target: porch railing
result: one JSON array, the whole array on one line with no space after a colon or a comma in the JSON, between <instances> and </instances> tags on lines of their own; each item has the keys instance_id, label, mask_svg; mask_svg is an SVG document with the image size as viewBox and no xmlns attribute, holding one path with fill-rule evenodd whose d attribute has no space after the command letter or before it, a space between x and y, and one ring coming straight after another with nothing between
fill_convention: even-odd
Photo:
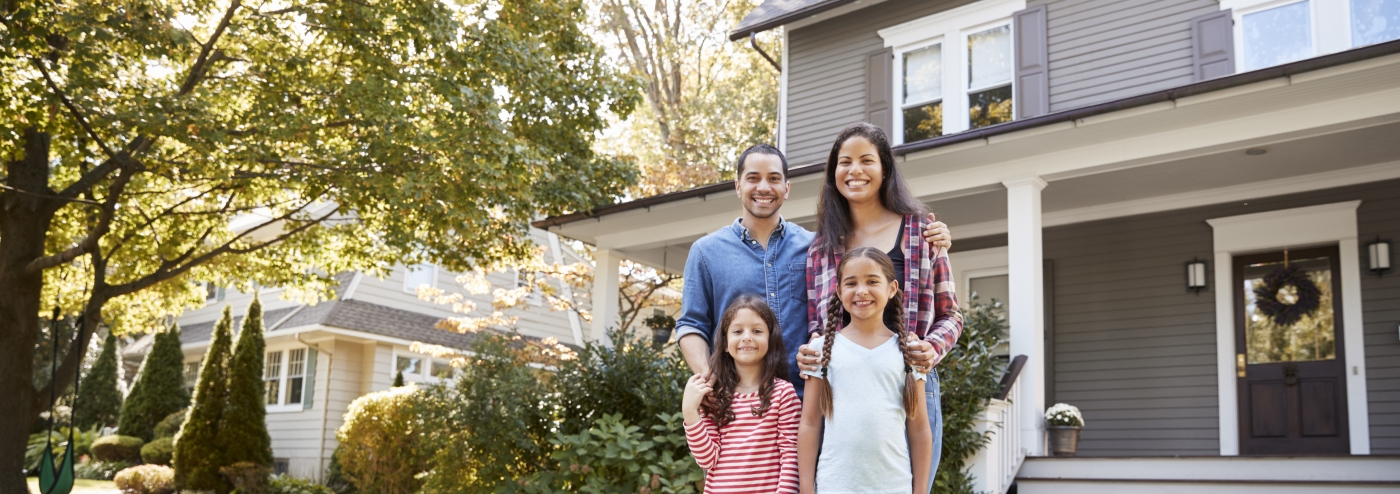
<instances>
[{"instance_id":1,"label":"porch railing","mask_svg":"<svg viewBox=\"0 0 1400 494\"><path fill-rule=\"evenodd\" d=\"M1020 424L1024 400L1017 399L1020 388L1018 377L1028 357L1022 355L1013 358L1002 379L998 393L990 400L984 413L976 425L978 432L991 432L991 441L973 457L969 463L975 480L974 488L975 492L988 492L1003 494L1009 489L1027 453L1023 445Z\"/></svg>"}]
</instances>

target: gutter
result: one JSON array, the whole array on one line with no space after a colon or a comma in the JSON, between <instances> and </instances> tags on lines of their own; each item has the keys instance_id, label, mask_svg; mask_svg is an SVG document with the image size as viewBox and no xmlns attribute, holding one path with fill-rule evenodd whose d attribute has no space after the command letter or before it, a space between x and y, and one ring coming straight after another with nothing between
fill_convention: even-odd
<instances>
[{"instance_id":1,"label":"gutter","mask_svg":"<svg viewBox=\"0 0 1400 494\"><path fill-rule=\"evenodd\" d=\"M1263 69L1216 78L1173 88L1088 106L1081 107L897 146L893 148L894 154L899 156L964 142L973 141L1035 128L1119 111L1252 84L1400 53L1400 39L1348 50ZM593 218L633 210L732 190L734 185L733 180L607 206L590 211L546 218L532 223L534 227L544 229ZM790 168L788 178L824 172L825 162L818 162Z\"/></svg>"},{"instance_id":2,"label":"gutter","mask_svg":"<svg viewBox=\"0 0 1400 494\"><path fill-rule=\"evenodd\" d=\"M788 12L758 24L733 31L729 34L729 41L737 41L754 34L779 27L801 18L818 14L857 1L855 0L828 0L805 8Z\"/></svg>"}]
</instances>

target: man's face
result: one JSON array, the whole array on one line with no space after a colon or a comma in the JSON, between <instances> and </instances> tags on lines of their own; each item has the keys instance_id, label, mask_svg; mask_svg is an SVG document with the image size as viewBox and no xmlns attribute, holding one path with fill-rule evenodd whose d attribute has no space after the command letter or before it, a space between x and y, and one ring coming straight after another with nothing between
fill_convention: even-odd
<instances>
[{"instance_id":1,"label":"man's face","mask_svg":"<svg viewBox=\"0 0 1400 494\"><path fill-rule=\"evenodd\" d=\"M778 156L769 154L756 154L746 157L741 176L736 178L736 190L746 212L756 218L768 218L776 214L788 195L789 184L783 174L782 163Z\"/></svg>"}]
</instances>

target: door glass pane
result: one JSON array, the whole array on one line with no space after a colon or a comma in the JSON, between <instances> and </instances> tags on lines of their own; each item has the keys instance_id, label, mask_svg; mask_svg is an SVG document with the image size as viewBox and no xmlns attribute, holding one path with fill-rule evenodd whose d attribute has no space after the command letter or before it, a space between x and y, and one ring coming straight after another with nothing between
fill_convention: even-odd
<instances>
[{"instance_id":1,"label":"door glass pane","mask_svg":"<svg viewBox=\"0 0 1400 494\"><path fill-rule=\"evenodd\" d=\"M1273 66L1306 58L1312 55L1310 8L1310 1L1305 1L1249 14L1243 16L1244 69L1249 70Z\"/></svg>"},{"instance_id":2,"label":"door glass pane","mask_svg":"<svg viewBox=\"0 0 1400 494\"><path fill-rule=\"evenodd\" d=\"M974 129L1005 122L1012 121L1012 85L1007 85L969 94L969 116L970 128Z\"/></svg>"},{"instance_id":3,"label":"door glass pane","mask_svg":"<svg viewBox=\"0 0 1400 494\"><path fill-rule=\"evenodd\" d=\"M1351 18L1353 46L1360 46L1383 42L1400 38L1400 0L1351 0Z\"/></svg>"},{"instance_id":4,"label":"door glass pane","mask_svg":"<svg viewBox=\"0 0 1400 494\"><path fill-rule=\"evenodd\" d=\"M941 101L929 104L910 108L903 109L903 142L909 143L941 136L942 132L942 108Z\"/></svg>"},{"instance_id":5,"label":"door glass pane","mask_svg":"<svg viewBox=\"0 0 1400 494\"><path fill-rule=\"evenodd\" d=\"M974 89L1011 82L1012 64L1011 30L1009 25L994 28L968 36L969 62L969 88Z\"/></svg>"},{"instance_id":6,"label":"door glass pane","mask_svg":"<svg viewBox=\"0 0 1400 494\"><path fill-rule=\"evenodd\" d=\"M1278 362L1310 361L1336 359L1331 265L1328 257L1294 260L1289 265L1305 270L1308 277L1319 289L1318 306L1314 312L1304 315L1295 322L1286 326L1277 324L1273 318L1263 313L1257 305L1255 289L1264 285L1264 277L1285 265L1282 261L1250 265L1244 268L1244 291L1247 361L1251 364ZM1296 290L1282 289L1277 300L1286 304L1297 299Z\"/></svg>"},{"instance_id":7,"label":"door glass pane","mask_svg":"<svg viewBox=\"0 0 1400 494\"><path fill-rule=\"evenodd\" d=\"M904 87L902 105L936 100L942 98L942 72L941 67L942 61L941 44L937 44L928 47L903 53L903 81Z\"/></svg>"}]
</instances>

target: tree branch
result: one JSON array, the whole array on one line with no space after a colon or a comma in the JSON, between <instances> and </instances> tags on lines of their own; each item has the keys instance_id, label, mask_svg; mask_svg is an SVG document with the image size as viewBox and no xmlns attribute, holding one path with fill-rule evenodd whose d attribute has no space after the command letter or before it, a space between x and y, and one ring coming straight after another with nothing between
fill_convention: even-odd
<instances>
[{"instance_id":1,"label":"tree branch","mask_svg":"<svg viewBox=\"0 0 1400 494\"><path fill-rule=\"evenodd\" d=\"M203 76L211 62L211 54L214 50L214 46L227 28L236 12L241 6L241 0L233 0L230 4L210 38L201 47L200 53L180 87L177 96L182 96L191 92Z\"/></svg>"},{"instance_id":2,"label":"tree branch","mask_svg":"<svg viewBox=\"0 0 1400 494\"><path fill-rule=\"evenodd\" d=\"M32 64L38 68L49 87L86 132L98 145L110 160L118 156L95 131L87 120L67 95L58 86L51 76L44 62L37 58L31 58Z\"/></svg>"},{"instance_id":3,"label":"tree branch","mask_svg":"<svg viewBox=\"0 0 1400 494\"><path fill-rule=\"evenodd\" d=\"M65 264L85 254L96 251L99 247L101 238L106 235L110 228L115 213L116 205L125 187L130 181L135 172L127 169L119 175L110 188L106 201L102 203L96 226L89 233L84 239L72 247L60 253L35 259L28 264L25 269L30 273L37 273L49 268Z\"/></svg>"}]
</instances>

